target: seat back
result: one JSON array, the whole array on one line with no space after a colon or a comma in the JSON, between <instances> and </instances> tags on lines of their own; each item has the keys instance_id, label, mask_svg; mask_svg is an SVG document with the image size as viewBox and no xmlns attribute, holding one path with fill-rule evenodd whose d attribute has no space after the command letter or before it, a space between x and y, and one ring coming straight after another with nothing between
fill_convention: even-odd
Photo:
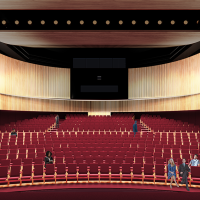
<instances>
[{"instance_id":1,"label":"seat back","mask_svg":"<svg viewBox=\"0 0 200 200\"><path fill-rule=\"evenodd\" d=\"M103 174L108 174L109 172L109 164L105 163L102 163L100 166L100 173Z\"/></svg>"},{"instance_id":2,"label":"seat back","mask_svg":"<svg viewBox=\"0 0 200 200\"><path fill-rule=\"evenodd\" d=\"M73 163L69 163L68 166L68 172L67 170L68 174L76 174L77 172L77 164Z\"/></svg>"},{"instance_id":3,"label":"seat back","mask_svg":"<svg viewBox=\"0 0 200 200\"><path fill-rule=\"evenodd\" d=\"M141 164L140 163L137 163L133 164L133 174L141 174L142 172L141 168Z\"/></svg>"},{"instance_id":4,"label":"seat back","mask_svg":"<svg viewBox=\"0 0 200 200\"><path fill-rule=\"evenodd\" d=\"M79 163L79 174L87 174L88 170L87 172L87 166L89 166L85 163Z\"/></svg>"},{"instance_id":5,"label":"seat back","mask_svg":"<svg viewBox=\"0 0 200 200\"><path fill-rule=\"evenodd\" d=\"M55 168L54 164L47 164L46 166L46 170L45 174L48 175L53 175L55 172Z\"/></svg>"},{"instance_id":6,"label":"seat back","mask_svg":"<svg viewBox=\"0 0 200 200\"><path fill-rule=\"evenodd\" d=\"M10 164L10 159L2 159L1 162L1 166L7 166L7 168Z\"/></svg>"},{"instance_id":7,"label":"seat back","mask_svg":"<svg viewBox=\"0 0 200 200\"><path fill-rule=\"evenodd\" d=\"M58 163L57 166L57 174L65 174L66 172L66 164L62 163Z\"/></svg>"},{"instance_id":8,"label":"seat back","mask_svg":"<svg viewBox=\"0 0 200 200\"><path fill-rule=\"evenodd\" d=\"M35 158L34 160L34 164L43 164L43 158Z\"/></svg>"},{"instance_id":9,"label":"seat back","mask_svg":"<svg viewBox=\"0 0 200 200\"><path fill-rule=\"evenodd\" d=\"M194 178L200 178L200 167L192 166L191 167L191 177Z\"/></svg>"},{"instance_id":10,"label":"seat back","mask_svg":"<svg viewBox=\"0 0 200 200\"><path fill-rule=\"evenodd\" d=\"M32 158L27 158L23 160L24 164L23 162L24 165L28 165L32 164L33 160Z\"/></svg>"},{"instance_id":11,"label":"seat back","mask_svg":"<svg viewBox=\"0 0 200 200\"><path fill-rule=\"evenodd\" d=\"M43 175L43 172L44 168L43 164L35 164L34 167L34 175Z\"/></svg>"},{"instance_id":12,"label":"seat back","mask_svg":"<svg viewBox=\"0 0 200 200\"><path fill-rule=\"evenodd\" d=\"M111 166L111 174L119 174L120 172L120 164L118 163L112 163Z\"/></svg>"},{"instance_id":13,"label":"seat back","mask_svg":"<svg viewBox=\"0 0 200 200\"><path fill-rule=\"evenodd\" d=\"M144 164L144 175L153 175L153 164Z\"/></svg>"},{"instance_id":14,"label":"seat back","mask_svg":"<svg viewBox=\"0 0 200 200\"><path fill-rule=\"evenodd\" d=\"M30 165L24 165L23 168L22 172L22 176L32 176L32 164L28 164Z\"/></svg>"},{"instance_id":15,"label":"seat back","mask_svg":"<svg viewBox=\"0 0 200 200\"><path fill-rule=\"evenodd\" d=\"M98 164L96 163L91 163L90 166L90 172L89 170L90 174L97 174L98 172Z\"/></svg>"},{"instance_id":16,"label":"seat back","mask_svg":"<svg viewBox=\"0 0 200 200\"><path fill-rule=\"evenodd\" d=\"M158 175L164 175L165 174L164 165L156 164L155 165L155 174Z\"/></svg>"},{"instance_id":17,"label":"seat back","mask_svg":"<svg viewBox=\"0 0 200 200\"><path fill-rule=\"evenodd\" d=\"M8 167L9 166L0 166L0 178L4 178L7 177Z\"/></svg>"},{"instance_id":18,"label":"seat back","mask_svg":"<svg viewBox=\"0 0 200 200\"><path fill-rule=\"evenodd\" d=\"M12 165L10 168L10 177L16 177L20 176L20 172L21 166L19 165Z\"/></svg>"},{"instance_id":19,"label":"seat back","mask_svg":"<svg viewBox=\"0 0 200 200\"><path fill-rule=\"evenodd\" d=\"M130 174L131 173L130 166L131 168L131 164L127 163L123 163L121 164L122 168L122 174ZM112 170L112 169L111 168L111 170Z\"/></svg>"}]
</instances>

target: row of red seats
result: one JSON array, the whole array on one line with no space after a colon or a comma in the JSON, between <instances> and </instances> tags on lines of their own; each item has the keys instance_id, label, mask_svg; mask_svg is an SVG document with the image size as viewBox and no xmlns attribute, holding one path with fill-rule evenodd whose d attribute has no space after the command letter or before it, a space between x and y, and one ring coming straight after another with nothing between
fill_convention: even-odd
<instances>
[{"instance_id":1,"label":"row of red seats","mask_svg":"<svg viewBox=\"0 0 200 200\"><path fill-rule=\"evenodd\" d=\"M77 183L80 181L84 181L88 182L93 181L103 182L108 181L128 181L130 182L135 181L139 181L143 183L147 181L148 182L150 181L154 183L162 181L166 184L168 180L166 175L167 171L163 165L156 164L155 167L151 164L145 164L143 168L139 164L135 164L131 167L129 163L125 163L121 166L117 163L111 164L111 167L109 164L103 163L99 166L98 164L94 163L89 164L85 163L80 163L77 168L77 164L73 163L66 165L61 163L56 166L48 164L45 169L42 164L35 164L33 169L31 164L22 166L18 165L13 165L9 168L6 166L0 166L0 183L9 185L12 183L20 183L21 186L24 181L34 184L34 182L42 181L44 183L49 181L53 181L55 183L59 181L65 181L66 183L69 181L76 181ZM189 178L189 184L200 184L200 179L199 175L200 173L200 167L191 167L191 172ZM179 176L177 176L177 183L181 180Z\"/></svg>"}]
</instances>

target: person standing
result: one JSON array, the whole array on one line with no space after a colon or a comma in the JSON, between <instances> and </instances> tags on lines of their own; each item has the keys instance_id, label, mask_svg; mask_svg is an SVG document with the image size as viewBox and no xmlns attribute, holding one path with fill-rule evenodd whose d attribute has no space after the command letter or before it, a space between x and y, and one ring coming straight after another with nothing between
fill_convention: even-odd
<instances>
[{"instance_id":1,"label":"person standing","mask_svg":"<svg viewBox=\"0 0 200 200\"><path fill-rule=\"evenodd\" d=\"M56 122L56 128L59 128L59 116L57 114L55 118Z\"/></svg>"},{"instance_id":2,"label":"person standing","mask_svg":"<svg viewBox=\"0 0 200 200\"><path fill-rule=\"evenodd\" d=\"M13 129L11 133L11 136L16 136L17 138L17 132L16 134L15 129Z\"/></svg>"},{"instance_id":3,"label":"person standing","mask_svg":"<svg viewBox=\"0 0 200 200\"><path fill-rule=\"evenodd\" d=\"M189 192L190 191L188 186L188 182L187 178L188 176L188 172L190 172L190 169L186 163L186 159L184 157L182 160L182 164L180 165L178 170L180 175L182 178L181 184L185 184L184 183L186 184L186 188Z\"/></svg>"},{"instance_id":4,"label":"person standing","mask_svg":"<svg viewBox=\"0 0 200 200\"><path fill-rule=\"evenodd\" d=\"M134 138L136 134L137 131L138 133L137 126L137 121L135 121L135 124L133 126Z\"/></svg>"},{"instance_id":5,"label":"person standing","mask_svg":"<svg viewBox=\"0 0 200 200\"><path fill-rule=\"evenodd\" d=\"M198 159L198 155L196 153L194 156L194 159L190 161L189 166L200 166L200 161Z\"/></svg>"},{"instance_id":6,"label":"person standing","mask_svg":"<svg viewBox=\"0 0 200 200\"><path fill-rule=\"evenodd\" d=\"M176 166L173 159L171 157L168 162L168 179L171 179L170 187L172 190L172 182L174 181L175 182L177 187L179 187L179 186L176 181Z\"/></svg>"}]
</instances>

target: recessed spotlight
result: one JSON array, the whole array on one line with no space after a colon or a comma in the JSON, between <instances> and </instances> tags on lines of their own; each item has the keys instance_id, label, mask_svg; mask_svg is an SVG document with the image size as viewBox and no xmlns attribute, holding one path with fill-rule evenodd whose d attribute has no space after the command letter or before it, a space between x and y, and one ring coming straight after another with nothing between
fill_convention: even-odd
<instances>
[{"instance_id":1,"label":"recessed spotlight","mask_svg":"<svg viewBox=\"0 0 200 200\"><path fill-rule=\"evenodd\" d=\"M6 21L4 20L2 20L2 24L5 25L6 23Z\"/></svg>"},{"instance_id":2,"label":"recessed spotlight","mask_svg":"<svg viewBox=\"0 0 200 200\"><path fill-rule=\"evenodd\" d=\"M68 19L67 24L70 25L71 23L70 19L69 21Z\"/></svg>"},{"instance_id":3,"label":"recessed spotlight","mask_svg":"<svg viewBox=\"0 0 200 200\"><path fill-rule=\"evenodd\" d=\"M109 25L110 23L109 19L108 21L107 19L106 24Z\"/></svg>"},{"instance_id":4,"label":"recessed spotlight","mask_svg":"<svg viewBox=\"0 0 200 200\"><path fill-rule=\"evenodd\" d=\"M58 23L58 21L56 20L54 20L54 24L57 25Z\"/></svg>"},{"instance_id":5,"label":"recessed spotlight","mask_svg":"<svg viewBox=\"0 0 200 200\"><path fill-rule=\"evenodd\" d=\"M145 24L148 25L149 23L149 21L147 20L145 20Z\"/></svg>"},{"instance_id":6,"label":"recessed spotlight","mask_svg":"<svg viewBox=\"0 0 200 200\"><path fill-rule=\"evenodd\" d=\"M121 21L120 19L119 24L122 25L123 23L122 19Z\"/></svg>"},{"instance_id":7,"label":"recessed spotlight","mask_svg":"<svg viewBox=\"0 0 200 200\"><path fill-rule=\"evenodd\" d=\"M83 25L84 23L83 19L82 21L81 19L80 24Z\"/></svg>"},{"instance_id":8,"label":"recessed spotlight","mask_svg":"<svg viewBox=\"0 0 200 200\"><path fill-rule=\"evenodd\" d=\"M159 19L158 24L161 25L162 23L161 19L160 21Z\"/></svg>"},{"instance_id":9,"label":"recessed spotlight","mask_svg":"<svg viewBox=\"0 0 200 200\"><path fill-rule=\"evenodd\" d=\"M93 20L93 24L96 25L97 23L97 21L95 20Z\"/></svg>"},{"instance_id":10,"label":"recessed spotlight","mask_svg":"<svg viewBox=\"0 0 200 200\"><path fill-rule=\"evenodd\" d=\"M187 25L188 23L188 21L186 20L184 20L184 25Z\"/></svg>"},{"instance_id":11,"label":"recessed spotlight","mask_svg":"<svg viewBox=\"0 0 200 200\"><path fill-rule=\"evenodd\" d=\"M199 22L199 20L197 20L197 25Z\"/></svg>"},{"instance_id":12,"label":"recessed spotlight","mask_svg":"<svg viewBox=\"0 0 200 200\"><path fill-rule=\"evenodd\" d=\"M31 25L32 23L32 21L30 20L28 20L28 24Z\"/></svg>"},{"instance_id":13,"label":"recessed spotlight","mask_svg":"<svg viewBox=\"0 0 200 200\"><path fill-rule=\"evenodd\" d=\"M15 20L15 24L18 25L19 23L19 21L17 20Z\"/></svg>"},{"instance_id":14,"label":"recessed spotlight","mask_svg":"<svg viewBox=\"0 0 200 200\"><path fill-rule=\"evenodd\" d=\"M171 24L174 25L175 23L174 19L173 21L172 19Z\"/></svg>"},{"instance_id":15,"label":"recessed spotlight","mask_svg":"<svg viewBox=\"0 0 200 200\"><path fill-rule=\"evenodd\" d=\"M42 19L41 24L44 25L45 23L44 19L43 21Z\"/></svg>"},{"instance_id":16,"label":"recessed spotlight","mask_svg":"<svg viewBox=\"0 0 200 200\"><path fill-rule=\"evenodd\" d=\"M136 21L134 20L132 20L132 24L135 25L136 23Z\"/></svg>"}]
</instances>

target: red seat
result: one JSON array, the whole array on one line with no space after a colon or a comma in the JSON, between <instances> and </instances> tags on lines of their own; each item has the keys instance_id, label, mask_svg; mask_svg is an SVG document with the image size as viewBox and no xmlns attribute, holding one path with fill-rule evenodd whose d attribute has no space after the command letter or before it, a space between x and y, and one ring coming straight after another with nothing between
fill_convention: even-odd
<instances>
[{"instance_id":1,"label":"red seat","mask_svg":"<svg viewBox=\"0 0 200 200\"><path fill-rule=\"evenodd\" d=\"M151 180L154 181L153 166L153 164L144 164L144 170L143 183L145 180L149 180L147 181Z\"/></svg>"},{"instance_id":2,"label":"red seat","mask_svg":"<svg viewBox=\"0 0 200 200\"><path fill-rule=\"evenodd\" d=\"M110 180L121 180L120 165L119 163L112 163L111 166L111 173Z\"/></svg>"},{"instance_id":3,"label":"red seat","mask_svg":"<svg viewBox=\"0 0 200 200\"><path fill-rule=\"evenodd\" d=\"M140 163L136 163L134 164L133 165L133 179L131 180L143 180L142 169L141 168L141 164Z\"/></svg>"},{"instance_id":4,"label":"red seat","mask_svg":"<svg viewBox=\"0 0 200 200\"><path fill-rule=\"evenodd\" d=\"M20 185L21 185L23 181L30 182L28 181L32 182L32 164L28 164L30 165L24 165L23 168L22 172Z\"/></svg>"},{"instance_id":5,"label":"red seat","mask_svg":"<svg viewBox=\"0 0 200 200\"><path fill-rule=\"evenodd\" d=\"M51 180L54 180L56 184L55 168L55 165L53 164L47 164L46 167L46 169L44 177L44 182Z\"/></svg>"},{"instance_id":6,"label":"red seat","mask_svg":"<svg viewBox=\"0 0 200 200\"><path fill-rule=\"evenodd\" d=\"M155 161L156 159L156 164L164 164L164 160L165 162L164 158L156 158Z\"/></svg>"},{"instance_id":7,"label":"red seat","mask_svg":"<svg viewBox=\"0 0 200 200\"><path fill-rule=\"evenodd\" d=\"M167 182L167 179L165 171L165 166L164 165L156 164L155 165L155 181L164 181L166 185Z\"/></svg>"},{"instance_id":8,"label":"red seat","mask_svg":"<svg viewBox=\"0 0 200 200\"><path fill-rule=\"evenodd\" d=\"M145 164L153 164L154 162L153 157L145 157Z\"/></svg>"},{"instance_id":9,"label":"red seat","mask_svg":"<svg viewBox=\"0 0 200 200\"><path fill-rule=\"evenodd\" d=\"M109 164L105 163L101 163L103 164L100 164L100 180L109 180L110 182L110 173Z\"/></svg>"},{"instance_id":10,"label":"red seat","mask_svg":"<svg viewBox=\"0 0 200 200\"><path fill-rule=\"evenodd\" d=\"M1 184L8 183L7 179L8 167L6 166L0 166L0 182Z\"/></svg>"},{"instance_id":11,"label":"red seat","mask_svg":"<svg viewBox=\"0 0 200 200\"><path fill-rule=\"evenodd\" d=\"M81 181L86 180L88 181L88 164L84 163L79 163L79 164L78 172L77 181Z\"/></svg>"},{"instance_id":12,"label":"red seat","mask_svg":"<svg viewBox=\"0 0 200 200\"><path fill-rule=\"evenodd\" d=\"M33 163L36 164L43 164L43 158L35 158Z\"/></svg>"},{"instance_id":13,"label":"red seat","mask_svg":"<svg viewBox=\"0 0 200 200\"><path fill-rule=\"evenodd\" d=\"M9 167L10 165L11 160L9 159L2 159L1 162L1 166L5 166Z\"/></svg>"},{"instance_id":14,"label":"red seat","mask_svg":"<svg viewBox=\"0 0 200 200\"><path fill-rule=\"evenodd\" d=\"M67 181L71 180L75 181L73 180L77 180L77 164L73 163L68 163L67 172Z\"/></svg>"},{"instance_id":15,"label":"red seat","mask_svg":"<svg viewBox=\"0 0 200 200\"><path fill-rule=\"evenodd\" d=\"M33 179L32 183L34 183L34 181L43 181L44 183L44 178L43 174L44 168L43 164L35 164L34 166L34 170L32 171L34 171L33 175Z\"/></svg>"},{"instance_id":16,"label":"red seat","mask_svg":"<svg viewBox=\"0 0 200 200\"><path fill-rule=\"evenodd\" d=\"M191 167L191 179L189 183L191 187L191 183L195 185L195 184L199 185L200 181L200 167L192 166Z\"/></svg>"},{"instance_id":17,"label":"red seat","mask_svg":"<svg viewBox=\"0 0 200 200\"><path fill-rule=\"evenodd\" d=\"M66 164L64 164L58 163L56 169L56 181L59 180L66 180L67 183L66 169Z\"/></svg>"},{"instance_id":18,"label":"red seat","mask_svg":"<svg viewBox=\"0 0 200 200\"><path fill-rule=\"evenodd\" d=\"M31 158L27 158L23 160L23 165L32 165L33 159Z\"/></svg>"},{"instance_id":19,"label":"red seat","mask_svg":"<svg viewBox=\"0 0 200 200\"><path fill-rule=\"evenodd\" d=\"M89 173L89 180L99 180L100 181L99 171L98 164L96 163L92 163L90 164Z\"/></svg>"},{"instance_id":20,"label":"red seat","mask_svg":"<svg viewBox=\"0 0 200 200\"><path fill-rule=\"evenodd\" d=\"M10 167L10 171L8 181L8 185L12 182L16 182L14 183L19 182L20 182L20 174L21 166L19 165L13 165Z\"/></svg>"},{"instance_id":21,"label":"red seat","mask_svg":"<svg viewBox=\"0 0 200 200\"><path fill-rule=\"evenodd\" d=\"M124 181L132 181L133 174L132 171L131 164L127 163L122 163L121 166L122 166L121 179L119 180Z\"/></svg>"}]
</instances>

